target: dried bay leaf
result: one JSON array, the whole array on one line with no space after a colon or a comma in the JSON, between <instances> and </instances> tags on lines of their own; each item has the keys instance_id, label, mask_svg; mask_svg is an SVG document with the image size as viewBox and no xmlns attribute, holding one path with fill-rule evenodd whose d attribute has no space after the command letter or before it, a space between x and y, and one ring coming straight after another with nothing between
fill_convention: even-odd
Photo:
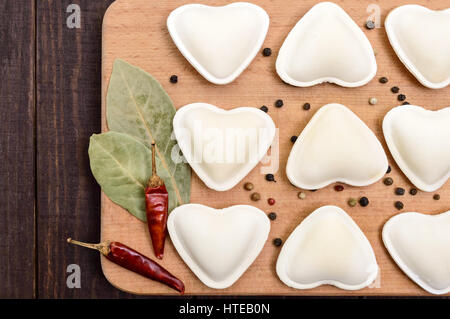
<instances>
[{"instance_id":1,"label":"dried bay leaf","mask_svg":"<svg viewBox=\"0 0 450 319\"><path fill-rule=\"evenodd\" d=\"M92 173L104 192L112 201L121 206L138 218L145 221L146 217L144 193L148 178L151 174L149 163L151 163L151 151L143 144L128 135L110 131L102 134L95 134L91 136L88 153L89 153L90 163Z\"/></svg>"},{"instance_id":2,"label":"dried bay leaf","mask_svg":"<svg viewBox=\"0 0 450 319\"><path fill-rule=\"evenodd\" d=\"M135 138L145 145L150 148L153 140L156 145L156 158L162 163L158 168L158 175L164 180L170 199L169 211L179 205L188 203L190 199L191 169L187 163L178 161L172 161L172 152L177 153L179 149L176 140L172 137L173 127L172 122L176 111L169 97L157 80L152 77L149 73L122 60L116 59L113 67L106 99L106 111L107 123L110 130L127 134Z\"/></svg>"},{"instance_id":3,"label":"dried bay leaf","mask_svg":"<svg viewBox=\"0 0 450 319\"><path fill-rule=\"evenodd\" d=\"M151 150L142 143L130 136L119 132L110 131L105 133L91 135L88 154L89 152L91 171L105 194L114 202L127 210L142 221L146 221L145 199L144 195L146 186L151 175L151 167L152 161ZM166 182L171 179L167 172L162 168L162 164L157 157L156 163L159 176L163 179L167 186L169 193L171 192L170 185ZM169 211L178 205L176 198L169 196Z\"/></svg>"}]
</instances>

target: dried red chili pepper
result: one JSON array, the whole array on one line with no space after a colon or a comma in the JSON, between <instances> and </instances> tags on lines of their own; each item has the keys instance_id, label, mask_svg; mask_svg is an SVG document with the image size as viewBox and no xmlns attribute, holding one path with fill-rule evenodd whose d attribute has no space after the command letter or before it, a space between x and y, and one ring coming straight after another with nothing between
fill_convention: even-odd
<instances>
[{"instance_id":1,"label":"dried red chili pepper","mask_svg":"<svg viewBox=\"0 0 450 319\"><path fill-rule=\"evenodd\" d=\"M145 191L146 213L148 227L152 241L153 248L156 258L162 259L163 257L165 240L167 232L168 204L168 193L162 179L157 175L156 168L155 144L152 142L152 175L149 180L148 185Z\"/></svg>"},{"instance_id":2,"label":"dried red chili pepper","mask_svg":"<svg viewBox=\"0 0 450 319\"><path fill-rule=\"evenodd\" d=\"M185 288L183 282L174 276L156 262L127 246L118 242L105 242L97 244L89 244L81 242L69 238L66 240L70 243L81 246L97 250L109 260L129 270L148 278L162 283L178 291L183 294Z\"/></svg>"}]
</instances>

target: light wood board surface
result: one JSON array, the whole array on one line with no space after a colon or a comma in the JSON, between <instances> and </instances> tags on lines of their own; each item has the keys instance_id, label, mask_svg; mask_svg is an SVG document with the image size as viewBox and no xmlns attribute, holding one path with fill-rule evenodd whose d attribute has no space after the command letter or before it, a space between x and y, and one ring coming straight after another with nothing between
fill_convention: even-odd
<instances>
[{"instance_id":1,"label":"light wood board surface","mask_svg":"<svg viewBox=\"0 0 450 319\"><path fill-rule=\"evenodd\" d=\"M381 131L382 120L387 111L400 104L390 88L395 85L406 95L408 102L434 110L450 105L450 87L434 90L423 87L406 69L398 59L388 41L384 27L367 31L363 26L369 14L365 11L372 2L380 6L382 26L388 11L408 1L336 1L354 20L368 37L376 53L378 68L377 76L367 85L357 88L345 88L330 84L323 84L308 88L298 88L283 83L275 72L275 63L279 48L292 27L318 1L270 0L252 1L266 10L271 18L268 34L263 46L273 48L271 57L257 56L245 71L231 84L220 86L209 83L191 66L174 45L167 31L166 20L170 12L187 1L117 0L106 12L103 23L102 88L103 131L107 130L105 115L105 98L114 59L121 58L146 70L158 80L171 97L176 108L192 102L206 102L228 109L240 106L260 107L267 104L271 116L279 129L279 170L275 175L277 183L266 182L259 165L241 182L230 191L219 193L208 189L193 172L191 202L221 208L237 204L252 204L268 213L274 211L279 216L271 224L269 239L258 258L234 285L225 290L214 290L203 285L183 262L168 239L162 265L185 282L187 294L308 295L429 295L408 278L395 264L382 244L380 229L389 218L399 213L394 207L394 202L399 199L405 203L404 212L411 211L434 214L448 210L450 206L450 182L446 183L438 192L442 200L433 200L433 193L419 192L415 197L408 194L412 185L401 172L389 153ZM289 137L299 134L320 106L332 102L342 103L355 112L375 133L382 143L393 171L389 174L394 180L394 185L386 187L381 180L368 187L346 187L343 192L335 192L332 185L315 192L306 191L306 200L298 200L298 190L287 181L285 166L292 144ZM275 274L275 265L280 249L271 243L274 238L279 237L285 240L297 225L316 208L328 204L336 205L346 210L364 232L372 245L381 271L379 277L372 286L358 291L344 291L331 286L323 286L309 290L295 290L284 285ZM146 225L112 202L102 193L101 239L120 241L153 258L151 244ZM159 283L147 279L121 268L102 257L102 268L107 279L119 289L139 294L176 294L176 292ZM243 184L250 180L263 198L257 203L250 201L250 192L243 190ZM370 201L369 207L348 207L347 200L351 197L359 198L366 195ZM442 9L450 6L450 1L414 1L433 9ZM396 186L404 187L407 193L400 197L393 194ZM211 5L223 5L228 1L197 1ZM169 77L176 73L180 79L177 84L169 83ZM278 109L272 105L280 97L285 105ZM277 199L274 207L267 204L268 196ZM382 84L377 79L382 76L388 77L390 83ZM378 105L368 105L370 96L378 99ZM308 101L312 110L304 111L301 106Z\"/></svg>"}]
</instances>

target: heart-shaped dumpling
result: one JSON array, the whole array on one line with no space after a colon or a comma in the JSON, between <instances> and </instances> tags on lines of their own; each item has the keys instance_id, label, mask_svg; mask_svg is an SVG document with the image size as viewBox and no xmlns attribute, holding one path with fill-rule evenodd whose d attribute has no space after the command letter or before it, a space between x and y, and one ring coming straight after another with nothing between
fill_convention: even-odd
<instances>
[{"instance_id":1,"label":"heart-shaped dumpling","mask_svg":"<svg viewBox=\"0 0 450 319\"><path fill-rule=\"evenodd\" d=\"M390 151L394 159L402 171L415 186L424 191L431 192L441 187L447 180L450 176L450 107L445 108L438 111L430 111L418 106L410 105L406 105L396 107L389 111L384 118L383 123L383 132Z\"/></svg>"},{"instance_id":2,"label":"heart-shaped dumpling","mask_svg":"<svg viewBox=\"0 0 450 319\"><path fill-rule=\"evenodd\" d=\"M446 87L450 82L450 9L440 11L436 11L417 5L405 5L392 10L388 15L385 21L385 26L388 37L392 47L401 61L406 67L417 79L421 83L427 87L436 89Z\"/></svg>"},{"instance_id":3,"label":"heart-shaped dumpling","mask_svg":"<svg viewBox=\"0 0 450 319\"><path fill-rule=\"evenodd\" d=\"M369 82L376 74L377 66L373 50L367 38L358 26L342 8L332 2L323 2L316 5L301 18L287 36L279 52L276 63L276 69L278 74L284 82L295 86L306 87L325 82L330 82L346 87L354 87L361 86Z\"/></svg>"},{"instance_id":4,"label":"heart-shaped dumpling","mask_svg":"<svg viewBox=\"0 0 450 319\"><path fill-rule=\"evenodd\" d=\"M172 11L167 20L168 30L175 44L183 55L201 75L211 82L217 84L226 84L231 82L241 74L250 63L261 48L267 33L269 25L269 16L261 7L249 3L239 2L219 7L215 7L199 4L184 5Z\"/></svg>"},{"instance_id":5,"label":"heart-shaped dumpling","mask_svg":"<svg viewBox=\"0 0 450 319\"><path fill-rule=\"evenodd\" d=\"M209 287L217 289L223 289L232 285L242 275L258 256L266 241L270 230L270 222L265 213L255 207L246 205L237 205L222 209L216 209L198 204L187 204L178 207L171 212L168 219L168 230L173 243L180 256L198 278Z\"/></svg>"},{"instance_id":6,"label":"heart-shaped dumpling","mask_svg":"<svg viewBox=\"0 0 450 319\"><path fill-rule=\"evenodd\" d=\"M382 236L384 244L392 257L399 267L415 282L424 289L433 294L444 294L450 292L450 210L444 213L436 215L427 215L414 212L403 213L395 216L388 220L383 228Z\"/></svg>"},{"instance_id":7,"label":"heart-shaped dumpling","mask_svg":"<svg viewBox=\"0 0 450 319\"><path fill-rule=\"evenodd\" d=\"M312 213L299 224L286 241L277 260L276 271L282 282L291 287L298 289L309 289L326 284L333 285L341 289L352 290L362 289L370 284L376 279L378 272L378 267L372 247L362 231L347 213L338 207L334 206L323 206Z\"/></svg>"},{"instance_id":8,"label":"heart-shaped dumpling","mask_svg":"<svg viewBox=\"0 0 450 319\"><path fill-rule=\"evenodd\" d=\"M296 141L289 156L286 169L287 177L294 186L305 189L318 189L334 182L341 182L356 186L365 186L373 183L381 178L385 173L388 167L388 161L380 142L366 124L344 105L332 103L326 105L319 109L306 126Z\"/></svg>"},{"instance_id":9,"label":"heart-shaped dumpling","mask_svg":"<svg viewBox=\"0 0 450 319\"><path fill-rule=\"evenodd\" d=\"M209 188L219 191L225 191L231 189L249 173L265 155L275 136L275 124L269 115L259 109L247 107L236 108L228 111L206 103L194 103L182 107L177 111L173 120L174 133L183 154L190 165L199 177Z\"/></svg>"}]
</instances>

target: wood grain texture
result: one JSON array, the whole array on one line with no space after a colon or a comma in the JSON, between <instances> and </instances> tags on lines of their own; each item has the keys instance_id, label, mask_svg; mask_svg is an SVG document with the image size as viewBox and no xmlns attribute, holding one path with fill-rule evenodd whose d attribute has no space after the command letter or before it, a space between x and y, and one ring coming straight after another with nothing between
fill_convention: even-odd
<instances>
[{"instance_id":1,"label":"wood grain texture","mask_svg":"<svg viewBox=\"0 0 450 319\"><path fill-rule=\"evenodd\" d=\"M394 186L412 187L387 151L392 169L391 177L396 181L393 187L387 187L380 181L370 186L361 188L346 186L344 192L336 193L331 185L316 192L307 192L307 199L301 202L297 197L298 190L288 182L284 169L291 146L290 137L299 134L320 106L332 102L344 103L368 124L388 151L381 132L381 120L388 110L400 104L389 88L397 84L410 103L424 106L430 109L438 109L449 105L450 87L439 90L433 90L422 87L399 61L389 44L384 27L368 31L363 26L369 14L365 10L372 1L337 1L364 31L375 49L379 73L369 84L358 88L344 88L327 83L309 88L297 88L284 84L275 72L275 62L279 48L292 27L317 1L251 1L265 8L271 18L271 24L263 47L272 47L272 57L263 57L260 53L238 79L226 86L216 86L206 81L183 57L173 43L166 28L166 18L173 9L190 1L117 0L106 12L103 28L102 106L105 115L105 97L114 58L121 58L146 70L161 82L177 107L194 102L205 102L228 108L243 106L269 106L269 112L280 131L280 167L276 175L277 183L266 183L258 165L239 185L228 192L218 193L209 189L193 174L191 202L204 204L218 208L238 204L254 204L242 187L244 181L252 181L264 199L254 205L267 212L276 211L279 217L273 222L269 238L261 254L243 276L230 288L223 290L209 289L198 280L180 258L169 240L162 265L185 281L187 294L352 295L428 295L404 275L389 256L381 241L381 228L390 217L398 213L393 205L399 198L394 195ZM279 250L271 244L273 238L280 237L285 240L294 228L313 210L328 203L343 207L362 229L373 246L382 274L373 287L357 291L345 291L328 286L303 291L285 287L275 274L275 265ZM121 241L148 255L153 256L146 226L102 195L101 238ZM105 275L112 284L121 289L141 294L173 294L168 288L122 269L102 258L102 265ZM401 198L405 205L404 211L417 211L427 213L442 212L450 208L450 182L439 190L441 201L433 201L433 194L421 192L414 197L408 195ZM381 8L382 23L390 10L408 1L376 1ZM346 203L349 197L357 197L367 195L371 201L368 207L348 207ZM447 1L415 1L431 8L440 9L449 6ZM278 97L284 100L284 107L277 109L272 105ZM178 74L179 82L175 85L169 83L170 74ZM226 0L201 1L211 5L224 5ZM275 197L278 203L271 208L266 201L268 197ZM304 111L301 106L306 102L312 103L312 110ZM389 83L383 85L376 79L387 75ZM374 106L368 104L369 97L376 97L379 103ZM103 116L102 130L107 130L107 123Z\"/></svg>"},{"instance_id":2,"label":"wood grain texture","mask_svg":"<svg viewBox=\"0 0 450 319\"><path fill-rule=\"evenodd\" d=\"M91 174L87 150L90 135L100 131L100 93L101 29L103 14L112 1L38 0L37 5L37 170L37 210L38 234L37 238L38 252L38 291L37 298L98 298L127 297L124 293L112 288L105 279L101 272L98 253L66 244L66 238L70 236L77 239L93 242L99 242L99 221L100 203L99 188ZM69 289L66 285L66 269L69 264L78 264L81 269L81 289ZM69 29L66 25L66 20L69 15L65 10L69 4L79 4L81 11L81 28Z\"/></svg>"},{"instance_id":3,"label":"wood grain texture","mask_svg":"<svg viewBox=\"0 0 450 319\"><path fill-rule=\"evenodd\" d=\"M32 298L34 294L35 273L34 268L34 244L35 230L34 203L35 189L34 166L34 128L35 122L34 85L34 53L35 49L34 34L34 0L25 1L0 1L0 40L2 44L0 50L0 76L2 82L0 86L0 110L2 118L0 130L0 202L2 206L0 218L0 298Z\"/></svg>"}]
</instances>

